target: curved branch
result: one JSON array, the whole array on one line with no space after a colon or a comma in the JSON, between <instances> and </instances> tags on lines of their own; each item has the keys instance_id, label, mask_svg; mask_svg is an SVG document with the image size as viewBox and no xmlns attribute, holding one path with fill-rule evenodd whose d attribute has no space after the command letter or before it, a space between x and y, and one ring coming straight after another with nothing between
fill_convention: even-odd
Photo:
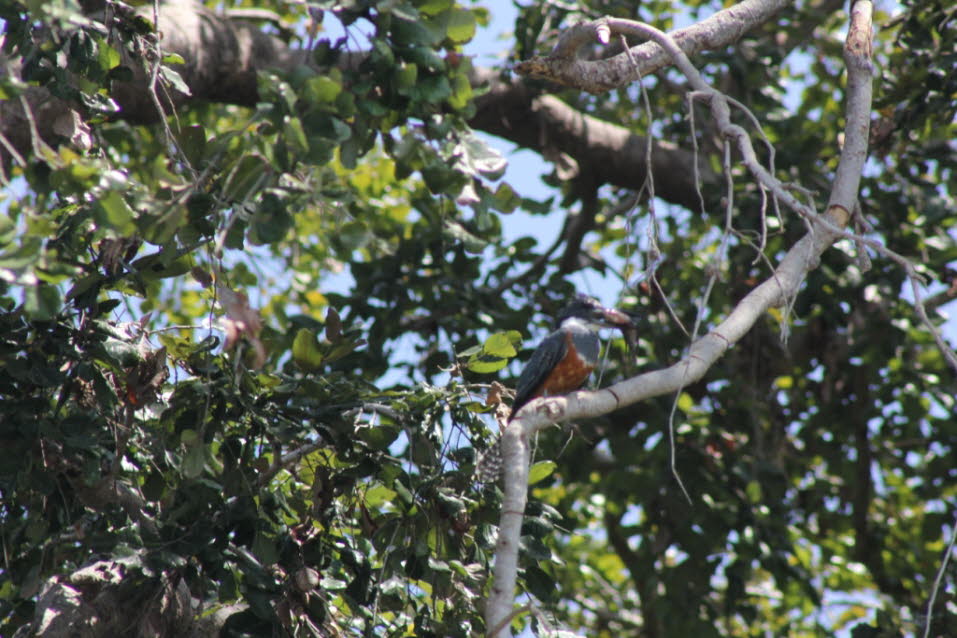
<instances>
[{"instance_id":1,"label":"curved branch","mask_svg":"<svg viewBox=\"0 0 957 638\"><path fill-rule=\"evenodd\" d=\"M872 2L860 0L852 7L851 22L845 46L845 60L848 68L847 115L845 142L826 213L822 216L810 214L803 205L794 201L785 201L809 221L808 233L789 250L771 276L742 299L718 326L692 343L686 356L670 367L640 375L595 392L577 392L565 397L537 399L522 409L502 436L505 476L505 490L495 565L495 581L486 612L487 625L495 636L508 636L507 627L498 632L498 624L511 610L517 570L518 541L526 502L528 463L527 441L531 434L554 423L601 415L648 398L672 393L701 378L726 351L746 334L761 316L771 308L784 304L796 295L807 273L818 265L820 256L838 238L847 234L844 230L854 206L866 152L871 95L872 72L870 54ZM750 146L750 139L745 141L723 121L728 107L726 98L706 85L671 38L645 25L626 21L600 20L587 27L600 37L610 38L609 29L628 31L635 29L656 39L663 50L668 50L696 91L707 94L712 105L712 114L727 138L732 132L743 152ZM760 166L757 172L749 163L748 167L763 184L768 176L775 187L781 185Z\"/></svg>"},{"instance_id":2,"label":"curved branch","mask_svg":"<svg viewBox=\"0 0 957 638\"><path fill-rule=\"evenodd\" d=\"M600 35L598 21L574 25L562 35L551 55L522 62L516 65L516 71L523 75L542 78L593 93L601 93L632 82L644 76L670 65L676 60L657 43L648 42L612 57L596 61L579 60L572 57L583 44L597 41L607 43L608 39ZM674 31L671 36L685 54L690 56L705 50L718 49L733 43L750 30L766 22L782 9L792 4L791 0L745 0L694 25ZM632 57L638 62L638 69L632 62Z\"/></svg>"}]
</instances>

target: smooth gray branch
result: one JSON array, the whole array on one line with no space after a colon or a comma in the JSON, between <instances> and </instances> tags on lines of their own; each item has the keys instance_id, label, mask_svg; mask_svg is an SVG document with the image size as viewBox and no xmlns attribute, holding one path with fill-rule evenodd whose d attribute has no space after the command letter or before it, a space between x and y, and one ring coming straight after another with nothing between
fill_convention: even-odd
<instances>
[{"instance_id":1,"label":"smooth gray branch","mask_svg":"<svg viewBox=\"0 0 957 638\"><path fill-rule=\"evenodd\" d=\"M672 37L641 23L608 19L599 21L592 27L578 27L573 30L567 50L559 48L560 54L581 45L582 32L608 42L611 34L638 33L652 37L686 76L695 92L708 100L719 128L726 139L735 140L751 173L787 205L808 220L810 230L786 254L772 275L740 301L722 323L692 343L686 356L670 367L633 377L608 388L593 392L578 392L566 397L537 399L524 408L506 430L502 438L505 469L505 492L495 564L495 580L486 610L486 624L491 636L511 636L507 626L513 604L522 517L526 503L528 467L528 441L531 434L554 423L597 416L648 398L674 392L697 380L772 307L783 305L796 295L808 271L818 266L820 255L840 237L854 234L844 231L855 203L867 145L872 76L870 52L872 2L859 0L854 6L844 55L848 69L847 118L845 144L825 215L818 215L788 193L780 182L758 163L746 131L730 122L730 105L726 97L706 84Z\"/></svg>"},{"instance_id":2,"label":"smooth gray branch","mask_svg":"<svg viewBox=\"0 0 957 638\"><path fill-rule=\"evenodd\" d=\"M514 67L519 74L542 78L593 93L602 93L637 80L639 74L646 76L674 63L674 58L655 42L646 43L610 58L594 61L575 59L575 53L588 42L606 42L615 31L607 32L607 22L599 20L574 26L564 32L551 55L521 62ZM794 3L790 0L745 0L693 25L673 32L672 36L684 54L693 55L705 50L719 49L735 42L752 29L766 22L782 9ZM638 62L637 70L632 62L632 58Z\"/></svg>"}]
</instances>

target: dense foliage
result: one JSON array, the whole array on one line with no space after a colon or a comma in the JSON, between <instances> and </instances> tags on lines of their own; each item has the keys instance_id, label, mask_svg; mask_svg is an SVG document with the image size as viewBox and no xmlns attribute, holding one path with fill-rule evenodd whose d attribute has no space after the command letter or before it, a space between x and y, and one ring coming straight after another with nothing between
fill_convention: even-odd
<instances>
[{"instance_id":1,"label":"dense foliage","mask_svg":"<svg viewBox=\"0 0 957 638\"><path fill-rule=\"evenodd\" d=\"M200 92L216 75L174 51L170 29L154 29L152 3L3 0L0 99L31 106L16 138L4 127L5 216L0 218L0 522L0 633L66 630L57 621L103 636L224 630L227 635L472 635L481 632L501 493L473 481L474 460L497 434L493 380L508 385L547 319L584 280L642 318L637 349L610 340L602 383L672 362L690 343L685 330L719 321L806 229L800 221L766 211L757 187L735 167L733 232L725 234L724 179L705 184L699 208L656 199L651 220L646 186L606 184L584 149L570 178L545 138L535 151L558 164L545 202L502 179L506 159L470 127L480 95L469 43L499 9L449 0L207 3L210 8L269 10L255 27L298 56L295 63L256 69L254 97L226 87ZM707 636L820 635L843 628L882 637L920 631L957 506L956 377L915 312L911 288L900 265L876 255L866 271L850 241L828 252L792 306L768 315L697 385L539 438L523 540L521 585L533 609L514 620L543 634L563 628L587 635ZM929 282L928 310L937 325L957 291L957 73L957 26L946 2L913 1L878 7L876 108L861 207L875 238L916 263ZM753 111L774 148L776 171L822 208L836 166L843 123L841 41L847 9L821 0L790 9L734 46L695 58L708 80ZM723 158L701 108L690 128L681 76L669 69L644 80L649 111L637 84L598 97L527 82L534 95L552 92L583 113L690 149L695 135L704 167L720 175ZM544 2L518 6L509 60L546 53L560 29L582 18L621 14L669 28L720 10L720 2ZM937 591L931 636L957 635L957 570L951 562ZM546 247L530 236L529 225L568 229L588 215L587 232ZM158 5L174 19L198 8L182 0ZM690 497L688 504L672 473L669 424L674 425L675 469ZM44 120L59 119L53 136L38 135ZM75 119L43 105L69 104Z\"/></svg>"}]
</instances>

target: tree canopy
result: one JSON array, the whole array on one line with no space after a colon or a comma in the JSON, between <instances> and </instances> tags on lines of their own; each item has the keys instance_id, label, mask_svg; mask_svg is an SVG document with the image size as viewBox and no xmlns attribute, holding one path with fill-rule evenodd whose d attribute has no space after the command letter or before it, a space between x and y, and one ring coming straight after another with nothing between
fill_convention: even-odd
<instances>
[{"instance_id":1,"label":"tree canopy","mask_svg":"<svg viewBox=\"0 0 957 638\"><path fill-rule=\"evenodd\" d=\"M957 530L957 358L944 323L957 295L957 13L944 1L788 0L517 3L500 64L482 67L474 56L476 34L502 24L497 3L426 0L218 1L0 0L0 182L0 441L0 635L465 636L526 631L545 636L957 635L957 568L950 559ZM505 481L476 482L476 460L498 440L517 373L558 309L577 291L596 293L635 316L635 334L607 336L596 386L619 389L530 404L507 429ZM549 164L545 197L505 170L513 147L531 150Z\"/></svg>"}]
</instances>

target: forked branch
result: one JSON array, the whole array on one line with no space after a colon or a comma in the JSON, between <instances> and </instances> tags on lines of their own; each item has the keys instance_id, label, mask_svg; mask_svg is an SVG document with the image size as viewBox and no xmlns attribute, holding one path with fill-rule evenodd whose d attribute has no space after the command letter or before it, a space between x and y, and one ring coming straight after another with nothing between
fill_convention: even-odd
<instances>
[{"instance_id":1,"label":"forked branch","mask_svg":"<svg viewBox=\"0 0 957 638\"><path fill-rule=\"evenodd\" d=\"M576 59L574 55L582 46L596 42L607 44L611 39L603 39L602 26L606 19L576 25L566 30L549 56L524 61L516 65L516 71L522 75L538 77L593 93L603 93L637 80L640 76L646 76L675 63L674 57L654 42L648 42L610 58L594 61ZM745 33L767 22L781 10L793 4L793 0L744 0L693 25L673 32L672 38L686 55L693 55L702 51L720 49L739 40Z\"/></svg>"},{"instance_id":2,"label":"forked branch","mask_svg":"<svg viewBox=\"0 0 957 638\"><path fill-rule=\"evenodd\" d=\"M841 236L855 236L844 230L854 209L867 147L871 94L872 70L871 62L872 2L860 0L854 4L844 53L848 71L845 143L825 214L819 215L797 200L758 162L747 157L747 150L753 151L748 133L730 123L728 98L706 85L675 39L649 26L628 21L603 20L574 28L570 37L558 46L574 49L582 45L581 32L609 42L612 34L639 33L654 39L656 43L686 75L693 90L709 100L713 117L726 138L735 142L752 174L786 205L809 221L809 232L789 250L771 276L747 295L718 326L692 343L686 356L668 368L643 374L597 392L578 392L566 397L535 400L518 413L503 435L505 493L501 515L493 584L486 610L486 624L490 636L511 636L508 625L514 603L521 526L526 502L529 457L528 436L552 423L601 415L625 405L673 392L701 378L726 350L743 337L766 310L786 303L796 295L807 273L818 265L820 255ZM745 5L766 6L774 3L744 2L734 8ZM621 74L617 87L629 79L630 74Z\"/></svg>"}]
</instances>

